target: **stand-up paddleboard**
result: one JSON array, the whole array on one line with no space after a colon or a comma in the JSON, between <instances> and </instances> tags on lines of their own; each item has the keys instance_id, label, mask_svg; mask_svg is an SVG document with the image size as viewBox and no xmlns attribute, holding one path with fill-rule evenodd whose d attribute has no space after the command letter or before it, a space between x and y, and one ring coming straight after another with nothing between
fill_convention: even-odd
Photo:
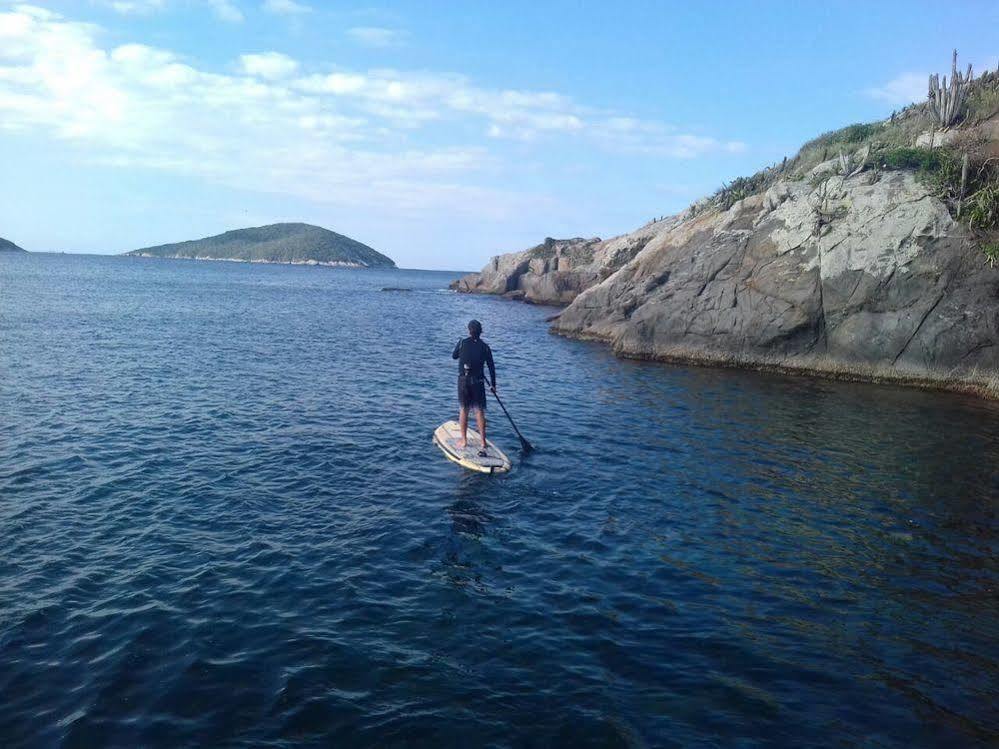
<instances>
[{"instance_id":1,"label":"stand-up paddleboard","mask_svg":"<svg viewBox=\"0 0 999 749\"><path fill-rule=\"evenodd\" d=\"M483 456L478 455L481 445L481 438L475 430L469 428L467 432L468 446L463 449L457 447L461 437L460 427L457 421L447 421L435 430L432 441L440 448L447 458L467 469L491 474L508 472L513 466L505 454L490 441L487 441L487 455Z\"/></svg>"}]
</instances>

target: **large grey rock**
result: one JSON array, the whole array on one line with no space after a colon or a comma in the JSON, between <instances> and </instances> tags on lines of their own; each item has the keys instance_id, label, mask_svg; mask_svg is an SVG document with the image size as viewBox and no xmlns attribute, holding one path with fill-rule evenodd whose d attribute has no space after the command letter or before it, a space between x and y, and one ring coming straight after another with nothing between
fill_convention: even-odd
<instances>
[{"instance_id":1,"label":"large grey rock","mask_svg":"<svg viewBox=\"0 0 999 749\"><path fill-rule=\"evenodd\" d=\"M876 378L953 380L999 375L999 270L993 270L945 209L909 172L889 172L878 178L868 172L849 177L829 176L814 187L808 182L782 182L723 211L715 210L666 222L668 230L653 235L635 257L606 279L579 294L554 323L556 333L606 340L622 355L645 358L687 360L855 374Z\"/></svg>"},{"instance_id":2,"label":"large grey rock","mask_svg":"<svg viewBox=\"0 0 999 749\"><path fill-rule=\"evenodd\" d=\"M961 131L957 130L936 130L924 132L918 135L915 142L916 148L938 148L949 145L953 143L960 138Z\"/></svg>"},{"instance_id":3,"label":"large grey rock","mask_svg":"<svg viewBox=\"0 0 999 749\"><path fill-rule=\"evenodd\" d=\"M634 233L606 241L595 238L587 239L579 238L560 240L548 238L542 244L524 251L494 257L481 272L470 274L452 283L451 288L468 293L498 294L538 304L564 305L569 303L581 292L606 278L636 255L650 238L663 228L664 222L650 224Z\"/></svg>"}]
</instances>

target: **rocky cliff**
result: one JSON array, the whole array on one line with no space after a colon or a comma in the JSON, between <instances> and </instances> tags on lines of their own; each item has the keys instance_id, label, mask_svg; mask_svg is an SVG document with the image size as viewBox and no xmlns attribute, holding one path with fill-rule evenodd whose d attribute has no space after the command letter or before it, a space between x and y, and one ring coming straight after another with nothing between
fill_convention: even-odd
<instances>
[{"instance_id":1,"label":"rocky cliff","mask_svg":"<svg viewBox=\"0 0 999 749\"><path fill-rule=\"evenodd\" d=\"M896 171L873 181L869 175L831 178L814 188L803 182L778 182L765 193L738 201L729 208L681 218L649 241L637 258L604 281L582 292L554 323L555 332L609 341L620 355L854 374L881 379L951 381L999 371L999 276L938 200L909 173Z\"/></svg>"},{"instance_id":2,"label":"rocky cliff","mask_svg":"<svg viewBox=\"0 0 999 749\"><path fill-rule=\"evenodd\" d=\"M886 122L843 129L807 144L795 158L739 181L677 215L612 240L550 240L528 251L497 257L480 273L462 278L454 287L461 291L503 294L540 303L568 304L552 327L559 334L607 341L622 356L828 374L845 377L939 385L999 395L999 268L995 268L998 244L999 183L989 166L999 149L999 123L996 111L942 137L932 129L931 113L918 105ZM972 176L960 160L971 152Z\"/></svg>"},{"instance_id":3,"label":"rocky cliff","mask_svg":"<svg viewBox=\"0 0 999 749\"><path fill-rule=\"evenodd\" d=\"M619 261L609 256L599 238L586 239L580 238L561 240L548 238L541 244L525 251L494 257L482 271L465 276L452 284L452 288L468 293L498 294L511 298L535 303L556 304L569 304L580 291L601 281L633 254Z\"/></svg>"}]
</instances>

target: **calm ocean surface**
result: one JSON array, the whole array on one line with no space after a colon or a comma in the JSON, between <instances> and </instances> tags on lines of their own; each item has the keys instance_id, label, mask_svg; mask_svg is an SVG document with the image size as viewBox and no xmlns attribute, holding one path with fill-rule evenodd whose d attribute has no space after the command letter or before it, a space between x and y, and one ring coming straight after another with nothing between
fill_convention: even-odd
<instances>
[{"instance_id":1,"label":"calm ocean surface","mask_svg":"<svg viewBox=\"0 0 999 749\"><path fill-rule=\"evenodd\" d=\"M720 746L985 746L999 733L999 569L999 405L951 395L616 360L605 347L550 336L543 320L552 310L444 291L454 273L371 271L109 257L0 255L0 739L1 746ZM453 345L470 317L480 318L496 355L502 396L537 452L521 458L515 437L493 403L493 439L514 457L513 473L498 478L471 474L446 461L430 441L432 429L455 414Z\"/></svg>"}]
</instances>

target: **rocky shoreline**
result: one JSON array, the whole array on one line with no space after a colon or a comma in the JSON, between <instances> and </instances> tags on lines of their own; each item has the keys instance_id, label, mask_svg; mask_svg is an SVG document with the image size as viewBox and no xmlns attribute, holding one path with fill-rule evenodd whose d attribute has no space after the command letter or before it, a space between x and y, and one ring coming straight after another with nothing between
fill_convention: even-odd
<instances>
[{"instance_id":1,"label":"rocky shoreline","mask_svg":"<svg viewBox=\"0 0 999 749\"><path fill-rule=\"evenodd\" d=\"M157 255L139 252L129 254L130 257L207 261L233 262L259 264L302 265L359 269L368 268L369 266L359 263L340 261L296 260L283 261L264 259L255 259L197 256L171 255Z\"/></svg>"},{"instance_id":2,"label":"rocky shoreline","mask_svg":"<svg viewBox=\"0 0 999 749\"><path fill-rule=\"evenodd\" d=\"M905 164L892 168L897 152L865 146L797 169L785 168L738 196L705 199L678 214L612 239L550 239L526 251L497 256L480 272L466 276L451 285L459 292L496 294L523 301L564 306L550 328L558 335L606 342L622 357L947 389L999 399L999 269L983 245L991 235L973 231L959 219L922 172ZM999 153L999 121L994 119L960 137L973 138L988 158ZM931 150L905 147L906 158L926 159ZM931 136L929 142L955 140Z\"/></svg>"}]
</instances>

